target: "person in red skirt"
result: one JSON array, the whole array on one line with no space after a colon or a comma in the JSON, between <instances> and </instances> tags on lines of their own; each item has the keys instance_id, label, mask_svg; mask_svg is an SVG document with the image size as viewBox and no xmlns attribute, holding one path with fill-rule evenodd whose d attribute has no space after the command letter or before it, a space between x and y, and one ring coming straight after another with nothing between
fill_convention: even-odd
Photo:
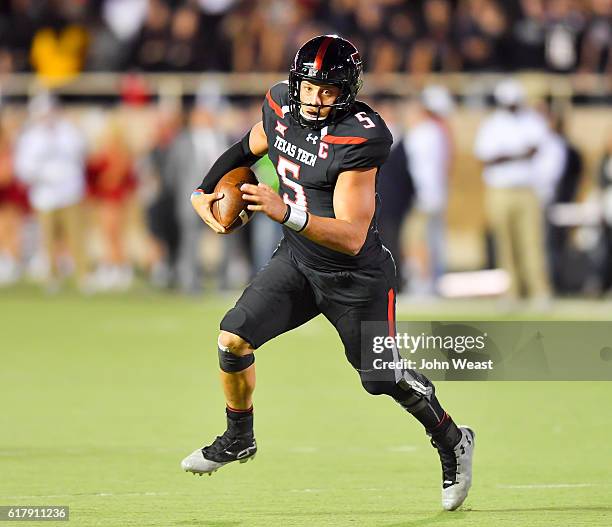
<instances>
[{"instance_id":1,"label":"person in red skirt","mask_svg":"<svg viewBox=\"0 0 612 527\"><path fill-rule=\"evenodd\" d=\"M89 158L87 165L87 173L88 195L94 206L95 221L101 233L104 245L104 254L95 278L95 286L102 290L123 290L130 287L132 280L132 269L127 256L124 237L128 218L129 202L136 188L137 183L132 156L120 131L114 127L106 136L100 149Z\"/></svg>"},{"instance_id":2,"label":"person in red skirt","mask_svg":"<svg viewBox=\"0 0 612 527\"><path fill-rule=\"evenodd\" d=\"M22 240L22 233L25 217L30 211L26 187L16 179L13 167L13 145L8 133L0 122L0 286L15 283L21 276Z\"/></svg>"}]
</instances>

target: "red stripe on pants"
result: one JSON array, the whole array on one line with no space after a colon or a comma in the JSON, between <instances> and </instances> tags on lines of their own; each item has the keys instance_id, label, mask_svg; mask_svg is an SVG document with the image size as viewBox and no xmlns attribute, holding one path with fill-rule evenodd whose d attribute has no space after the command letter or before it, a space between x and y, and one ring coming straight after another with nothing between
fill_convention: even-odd
<instances>
[{"instance_id":1,"label":"red stripe on pants","mask_svg":"<svg viewBox=\"0 0 612 527\"><path fill-rule=\"evenodd\" d=\"M389 289L388 294L388 321L389 335L395 338L395 294L393 289Z\"/></svg>"}]
</instances>

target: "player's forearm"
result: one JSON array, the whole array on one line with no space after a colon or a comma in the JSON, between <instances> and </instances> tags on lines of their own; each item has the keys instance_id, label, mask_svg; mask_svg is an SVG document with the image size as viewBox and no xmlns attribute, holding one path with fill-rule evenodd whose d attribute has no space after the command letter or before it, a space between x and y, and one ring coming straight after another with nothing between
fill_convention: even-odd
<instances>
[{"instance_id":1,"label":"player's forearm","mask_svg":"<svg viewBox=\"0 0 612 527\"><path fill-rule=\"evenodd\" d=\"M250 132L244 136L240 142L234 144L219 157L208 172L201 183L198 188L209 194L213 192L217 184L226 173L238 167L249 167L255 163L261 157L252 152L249 145L249 140Z\"/></svg>"},{"instance_id":2,"label":"player's forearm","mask_svg":"<svg viewBox=\"0 0 612 527\"><path fill-rule=\"evenodd\" d=\"M308 223L304 229L300 234L304 236L310 240L328 248L353 256L358 254L365 242L367 234L367 228L347 221L338 219L309 215Z\"/></svg>"}]
</instances>

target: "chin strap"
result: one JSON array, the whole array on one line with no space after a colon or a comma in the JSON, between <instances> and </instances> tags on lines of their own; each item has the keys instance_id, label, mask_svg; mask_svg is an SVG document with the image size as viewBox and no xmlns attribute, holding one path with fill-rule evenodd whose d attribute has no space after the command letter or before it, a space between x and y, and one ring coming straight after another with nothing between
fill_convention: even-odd
<instances>
[{"instance_id":1,"label":"chin strap","mask_svg":"<svg viewBox=\"0 0 612 527\"><path fill-rule=\"evenodd\" d=\"M300 109L300 116L309 121L316 122L321 121L325 121L329 116L323 118L321 117L313 117L309 116Z\"/></svg>"}]
</instances>

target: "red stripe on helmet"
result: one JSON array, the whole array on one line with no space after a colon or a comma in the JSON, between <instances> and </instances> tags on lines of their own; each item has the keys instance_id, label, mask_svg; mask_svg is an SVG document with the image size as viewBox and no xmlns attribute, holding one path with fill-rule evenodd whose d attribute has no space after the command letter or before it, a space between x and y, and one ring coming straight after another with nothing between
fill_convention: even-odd
<instances>
[{"instance_id":1,"label":"red stripe on helmet","mask_svg":"<svg viewBox=\"0 0 612 527\"><path fill-rule=\"evenodd\" d=\"M320 70L322 66L323 59L326 52L333 39L332 37L326 37L324 41L321 44L317 52L314 63L314 70Z\"/></svg>"}]
</instances>

